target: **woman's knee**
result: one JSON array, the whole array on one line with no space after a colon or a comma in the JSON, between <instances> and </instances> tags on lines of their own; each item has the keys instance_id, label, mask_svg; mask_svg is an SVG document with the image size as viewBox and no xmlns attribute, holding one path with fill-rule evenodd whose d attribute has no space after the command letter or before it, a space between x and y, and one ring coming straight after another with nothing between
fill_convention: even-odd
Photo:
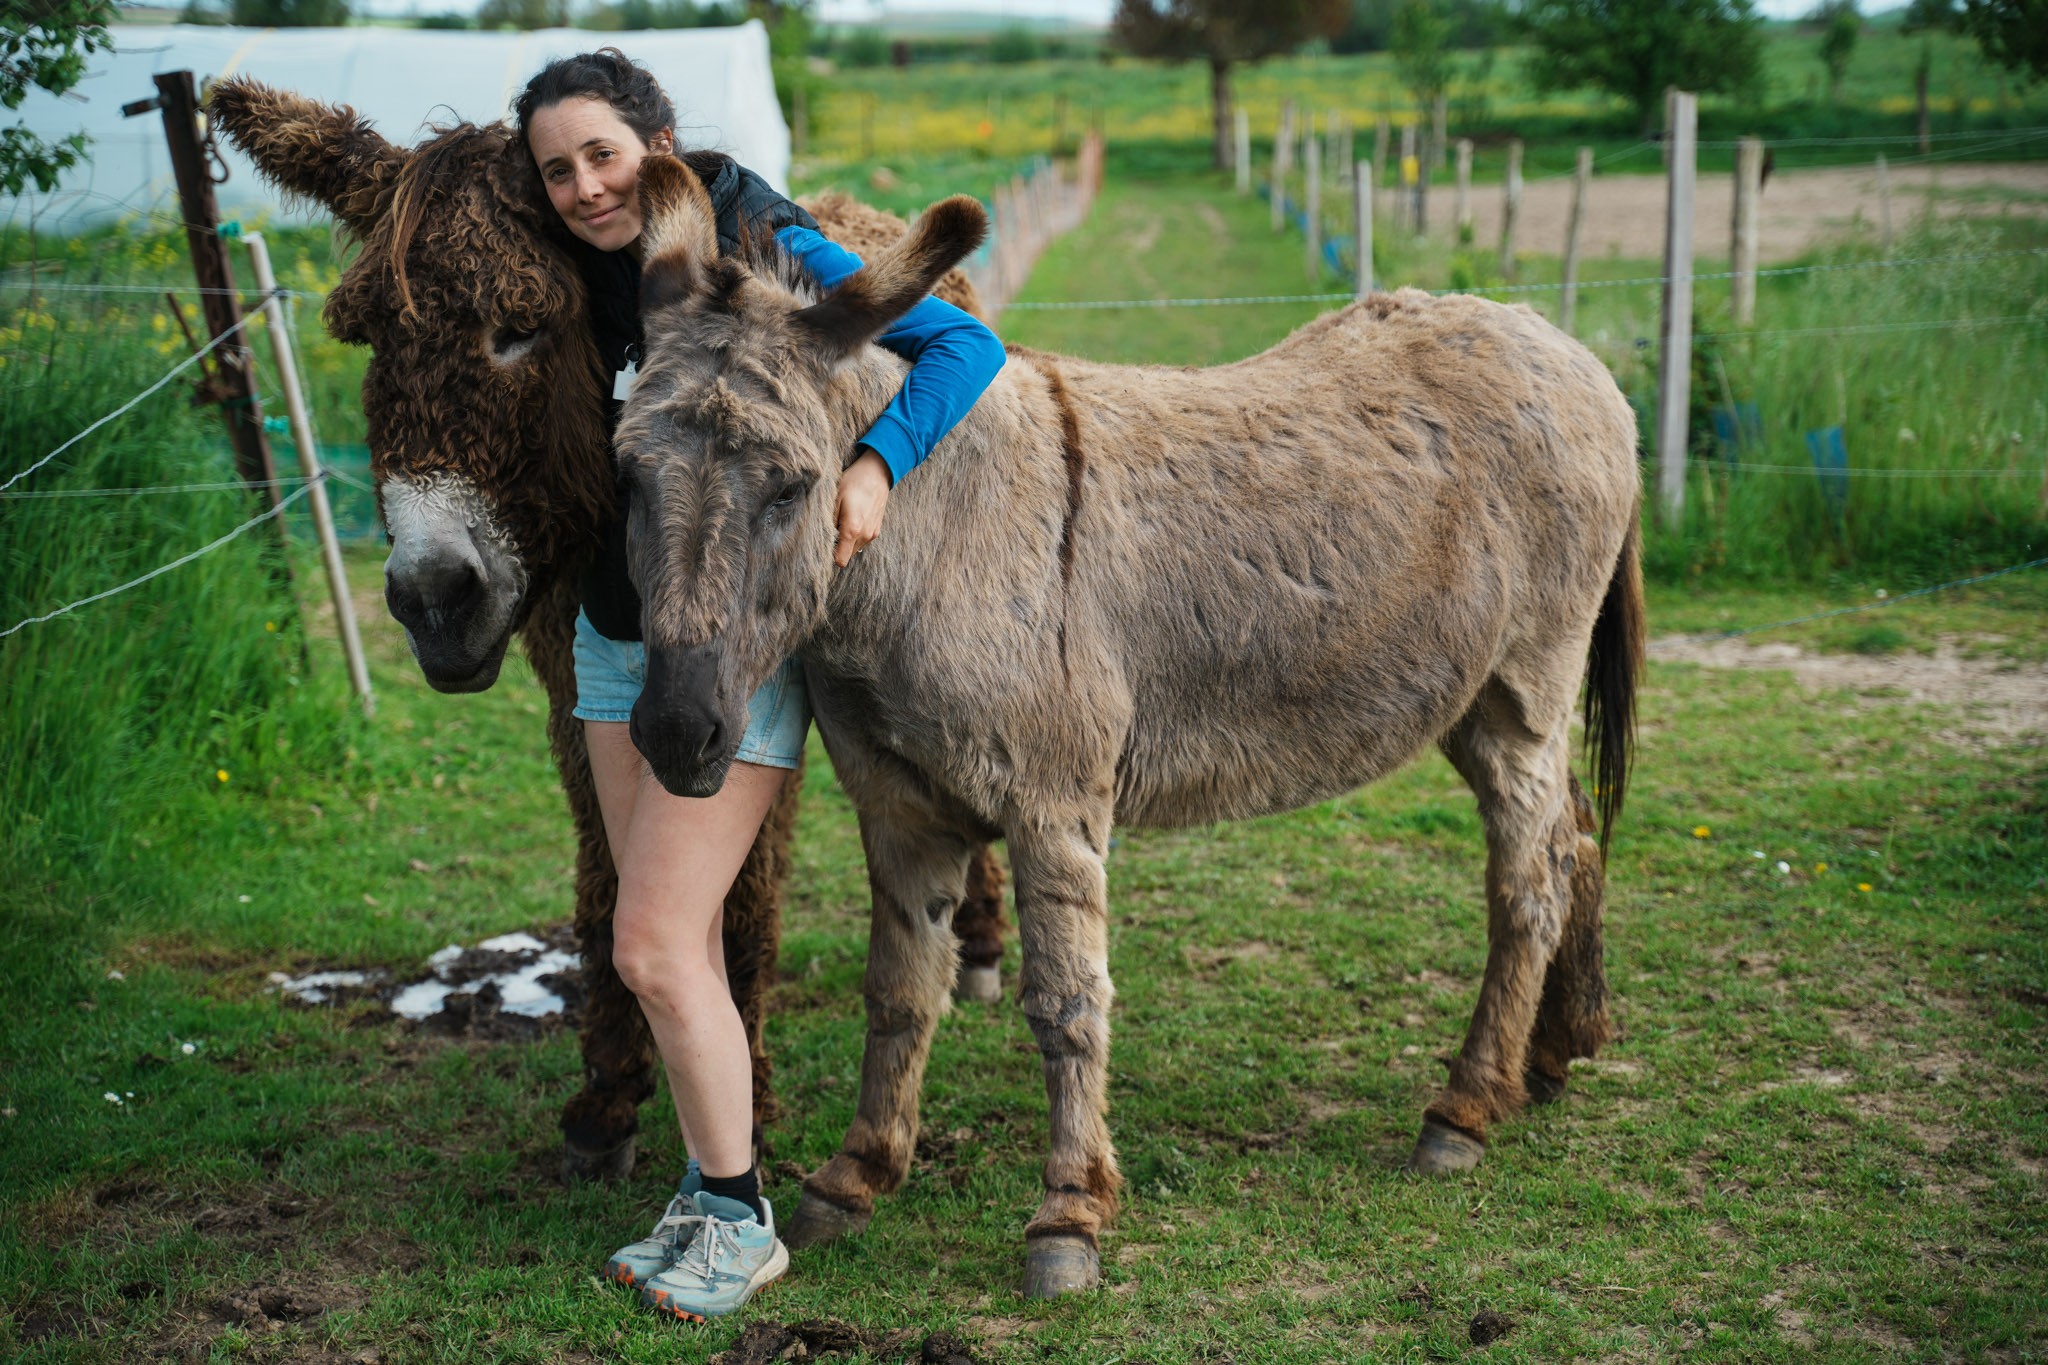
<instances>
[{"instance_id":1,"label":"woman's knee","mask_svg":"<svg viewBox=\"0 0 2048 1365\"><path fill-rule=\"evenodd\" d=\"M681 923L683 916L633 912L623 900L614 927L613 964L623 984L647 1007L662 1007L664 1013L676 1013L675 1005L694 991L703 989L705 982L718 983L715 968L709 960L701 930L690 930Z\"/></svg>"}]
</instances>

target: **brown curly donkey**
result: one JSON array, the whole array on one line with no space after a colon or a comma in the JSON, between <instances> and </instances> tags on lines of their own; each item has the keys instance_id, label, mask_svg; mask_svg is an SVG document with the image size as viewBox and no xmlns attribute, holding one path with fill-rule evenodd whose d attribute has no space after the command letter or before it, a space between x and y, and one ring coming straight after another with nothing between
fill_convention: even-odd
<instances>
[{"instance_id":1,"label":"brown curly donkey","mask_svg":"<svg viewBox=\"0 0 2048 1365\"><path fill-rule=\"evenodd\" d=\"M580 574L614 508L616 480L600 412L604 381L586 323L584 291L525 148L504 124L453 126L408 151L385 140L353 112L235 77L213 88L208 107L214 126L283 190L326 206L361 245L323 309L333 336L372 349L363 390L373 471L392 545L386 596L429 683L443 692L476 692L492 685L515 631L549 698L548 737L578 835L574 924L583 959L586 1002L580 1031L586 1082L563 1111L564 1172L573 1178L624 1176L633 1167L638 1106L654 1092L653 1044L640 1009L610 964L616 884L575 703L571 648ZM761 1023L779 949L780 914L801 773L792 774L724 905L727 973L752 1047L757 1144L775 1109ZM995 999L1002 946L1002 869L983 845L956 900L962 998ZM837 195L812 206L825 232L857 252L877 250L904 232L902 221ZM938 292L974 312L973 287L956 270L942 280ZM453 517L463 529L459 554L430 533Z\"/></svg>"}]
</instances>

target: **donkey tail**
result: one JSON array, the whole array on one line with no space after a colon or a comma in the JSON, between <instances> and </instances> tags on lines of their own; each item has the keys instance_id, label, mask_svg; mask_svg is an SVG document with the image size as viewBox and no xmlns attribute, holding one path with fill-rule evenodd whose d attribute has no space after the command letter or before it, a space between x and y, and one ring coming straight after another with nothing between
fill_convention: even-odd
<instances>
[{"instance_id":1,"label":"donkey tail","mask_svg":"<svg viewBox=\"0 0 2048 1365\"><path fill-rule=\"evenodd\" d=\"M1640 556L1640 515L1631 517L1629 529L1592 632L1582 710L1586 744L1600 819L1600 844L1604 855L1613 825L1622 808L1633 757L1636 692L1645 662L1646 630Z\"/></svg>"}]
</instances>

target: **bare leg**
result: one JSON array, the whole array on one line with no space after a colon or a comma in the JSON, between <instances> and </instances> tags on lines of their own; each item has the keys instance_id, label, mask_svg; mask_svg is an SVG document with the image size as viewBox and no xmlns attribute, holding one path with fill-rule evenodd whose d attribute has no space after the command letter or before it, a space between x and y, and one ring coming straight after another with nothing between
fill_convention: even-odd
<instances>
[{"instance_id":1,"label":"bare leg","mask_svg":"<svg viewBox=\"0 0 2048 1365\"><path fill-rule=\"evenodd\" d=\"M1528 1100L1522 1079L1545 974L1562 937L1580 835L1569 804L1565 728L1561 714L1551 725L1533 726L1497 682L1444 742L1444 751L1477 793L1488 842L1487 894L1489 954L1479 1001L1448 1084L1429 1105L1410 1167L1424 1172L1468 1169L1481 1159L1488 1125L1519 1111Z\"/></svg>"},{"instance_id":2,"label":"bare leg","mask_svg":"<svg viewBox=\"0 0 2048 1365\"><path fill-rule=\"evenodd\" d=\"M646 771L623 723L589 725L594 770L621 865L614 954L620 975L639 1001L662 1058L686 1144L709 1176L741 1175L752 1166L752 1070L745 1028L726 981L721 919L725 897L785 779L783 770L736 763L718 795L698 801L670 796Z\"/></svg>"},{"instance_id":3,"label":"bare leg","mask_svg":"<svg viewBox=\"0 0 2048 1365\"><path fill-rule=\"evenodd\" d=\"M947 1009L957 967L957 944L951 926L973 845L936 822L911 824L863 811L862 832L872 891L871 930L864 988L868 1026L857 1112L838 1153L804 1182L803 1200L784 1237L791 1247L811 1246L863 1229L871 1215L875 1196L896 1190L908 1172L918 1129L918 1100L933 1033L940 1015Z\"/></svg>"}]
</instances>

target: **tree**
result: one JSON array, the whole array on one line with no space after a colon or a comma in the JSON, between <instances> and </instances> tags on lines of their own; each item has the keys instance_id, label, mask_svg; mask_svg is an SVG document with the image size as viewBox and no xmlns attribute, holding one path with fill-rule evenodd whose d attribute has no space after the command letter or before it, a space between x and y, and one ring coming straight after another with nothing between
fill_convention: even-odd
<instances>
[{"instance_id":1,"label":"tree","mask_svg":"<svg viewBox=\"0 0 2048 1365\"><path fill-rule=\"evenodd\" d=\"M350 0L230 0L229 11L231 22L237 25L260 27L331 27L347 25L351 16Z\"/></svg>"},{"instance_id":2,"label":"tree","mask_svg":"<svg viewBox=\"0 0 2048 1365\"><path fill-rule=\"evenodd\" d=\"M82 78L88 55L112 46L106 27L115 11L111 0L9 0L0 19L0 106L16 111L33 88L61 96ZM50 144L21 123L0 130L0 187L17 196L31 180L45 194L55 188L61 173L79 162L89 141L81 131Z\"/></svg>"},{"instance_id":3,"label":"tree","mask_svg":"<svg viewBox=\"0 0 2048 1365\"><path fill-rule=\"evenodd\" d=\"M1535 49L1528 69L1543 92L1589 86L1617 95L1629 103L1645 136L1656 129L1666 89L1673 86L1700 93L1742 93L1754 87L1761 75L1761 23L1750 0L1530 0L1521 19Z\"/></svg>"},{"instance_id":4,"label":"tree","mask_svg":"<svg viewBox=\"0 0 2048 1365\"><path fill-rule=\"evenodd\" d=\"M1397 75L1414 98L1419 109L1429 110L1448 86L1450 75L1450 22L1433 0L1404 0L1394 14L1389 37Z\"/></svg>"},{"instance_id":5,"label":"tree","mask_svg":"<svg viewBox=\"0 0 2048 1365\"><path fill-rule=\"evenodd\" d=\"M525 31L569 26L570 17L568 0L485 0L476 13L476 27L488 31L507 27Z\"/></svg>"},{"instance_id":6,"label":"tree","mask_svg":"<svg viewBox=\"0 0 2048 1365\"><path fill-rule=\"evenodd\" d=\"M1810 20L1822 25L1822 38L1819 51L1820 58L1828 74L1829 102L1838 100L1841 85L1861 34L1862 20L1857 8L1857 0L1824 0L1813 13Z\"/></svg>"},{"instance_id":7,"label":"tree","mask_svg":"<svg viewBox=\"0 0 2048 1365\"><path fill-rule=\"evenodd\" d=\"M1169 61L1204 60L1210 69L1215 167L1229 168L1233 156L1231 73L1233 66L1258 62L1293 49L1311 38L1335 36L1350 17L1350 0L1119 0L1112 23L1112 39L1134 55L1160 57Z\"/></svg>"},{"instance_id":8,"label":"tree","mask_svg":"<svg viewBox=\"0 0 2048 1365\"><path fill-rule=\"evenodd\" d=\"M1940 27L1973 37L1987 58L2032 80L2048 78L2048 0L1914 0L1908 7L1904 28L1908 33Z\"/></svg>"}]
</instances>

